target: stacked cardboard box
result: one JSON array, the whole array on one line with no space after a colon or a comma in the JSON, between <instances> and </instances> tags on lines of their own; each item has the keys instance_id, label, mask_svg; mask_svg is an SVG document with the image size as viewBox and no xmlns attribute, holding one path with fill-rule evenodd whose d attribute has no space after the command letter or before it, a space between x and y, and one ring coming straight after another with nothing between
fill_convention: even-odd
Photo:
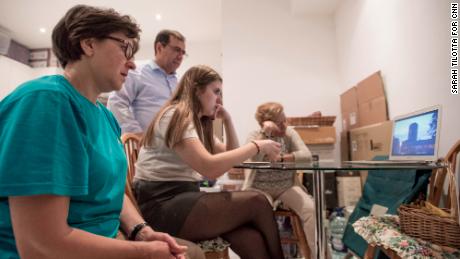
<instances>
[{"instance_id":1,"label":"stacked cardboard box","mask_svg":"<svg viewBox=\"0 0 460 259\"><path fill-rule=\"evenodd\" d=\"M358 127L359 127L358 114L358 109L357 90L355 86L340 95L341 106L342 124L342 128L344 131Z\"/></svg>"},{"instance_id":2,"label":"stacked cardboard box","mask_svg":"<svg viewBox=\"0 0 460 259\"><path fill-rule=\"evenodd\" d=\"M386 101L383 83L380 72L376 72L370 76L359 83L356 88L357 89L358 111L359 127L369 125L388 120L387 103Z\"/></svg>"},{"instance_id":3,"label":"stacked cardboard box","mask_svg":"<svg viewBox=\"0 0 460 259\"><path fill-rule=\"evenodd\" d=\"M320 162L334 162L335 159L334 154L334 144L307 144L308 149L309 149L313 156L317 156Z\"/></svg>"},{"instance_id":4,"label":"stacked cardboard box","mask_svg":"<svg viewBox=\"0 0 460 259\"><path fill-rule=\"evenodd\" d=\"M377 123L388 120L388 116L387 107L383 83L380 73L380 70L358 83L358 85L351 88L345 92L340 96L341 102L342 128L345 131L356 128Z\"/></svg>"},{"instance_id":5,"label":"stacked cardboard box","mask_svg":"<svg viewBox=\"0 0 460 259\"><path fill-rule=\"evenodd\" d=\"M360 146L355 147L357 150L352 151L350 131L362 127L388 121L388 116L387 107L383 83L380 73L380 71L374 73L365 79L358 83L356 87L352 87L341 95L341 99L342 131L340 135L341 141L341 156L342 160L357 160L356 155L357 152L367 152L359 148Z\"/></svg>"},{"instance_id":6,"label":"stacked cardboard box","mask_svg":"<svg viewBox=\"0 0 460 259\"><path fill-rule=\"evenodd\" d=\"M341 157L342 161L353 160L370 160L377 155L387 155L389 151L392 124L388 120L388 116L387 105L383 83L380 71L377 71L354 86L346 91L340 96L341 104L342 126L343 130L340 135L340 139ZM357 177L352 184L352 180L338 180L338 193L339 191L339 184L343 186L348 184L355 185ZM361 184L363 184L367 176L367 172L363 171L361 174ZM358 196L357 192L346 194L354 197Z\"/></svg>"},{"instance_id":7,"label":"stacked cardboard box","mask_svg":"<svg viewBox=\"0 0 460 259\"><path fill-rule=\"evenodd\" d=\"M307 121L306 125L302 126L297 124L294 128L310 151L313 155L317 156L320 162L333 162L335 159L334 154L334 150L336 139L336 131L333 125L336 116L325 116L314 118L318 122L327 121L323 119L328 119L327 125L319 123L317 125L313 125ZM324 174L324 195L327 208L334 208L338 205L337 200L336 184L334 171L329 171ZM302 181L304 185L310 193L313 191L313 177L312 173L304 173Z\"/></svg>"},{"instance_id":8,"label":"stacked cardboard box","mask_svg":"<svg viewBox=\"0 0 460 259\"><path fill-rule=\"evenodd\" d=\"M313 155L317 155L321 162L330 162L334 160L334 145L336 141L336 132L335 127L331 126L318 126L314 127L300 126L295 126L294 128L300 136L309 149Z\"/></svg>"},{"instance_id":9,"label":"stacked cardboard box","mask_svg":"<svg viewBox=\"0 0 460 259\"><path fill-rule=\"evenodd\" d=\"M349 132L350 140L350 148L351 160L371 160L377 156L388 156L390 151L391 138L393 121L385 121L383 122L350 130ZM363 185L367 177L367 171L361 171L361 180Z\"/></svg>"},{"instance_id":10,"label":"stacked cardboard box","mask_svg":"<svg viewBox=\"0 0 460 259\"><path fill-rule=\"evenodd\" d=\"M386 121L383 122L350 130L350 135L351 157L352 160L372 160L375 156L384 155L388 155L390 150L392 127L393 121Z\"/></svg>"},{"instance_id":11,"label":"stacked cardboard box","mask_svg":"<svg viewBox=\"0 0 460 259\"><path fill-rule=\"evenodd\" d=\"M300 136L304 142L304 143L308 145L325 144L334 144L336 140L336 134L335 127L331 126L323 126L319 127L319 126L314 127L302 126L295 126L294 128Z\"/></svg>"}]
</instances>

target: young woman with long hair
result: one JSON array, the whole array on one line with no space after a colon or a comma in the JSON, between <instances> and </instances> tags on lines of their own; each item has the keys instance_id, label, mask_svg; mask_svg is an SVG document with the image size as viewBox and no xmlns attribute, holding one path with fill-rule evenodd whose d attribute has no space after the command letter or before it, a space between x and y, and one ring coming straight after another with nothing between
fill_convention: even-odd
<instances>
[{"instance_id":1,"label":"young woman with long hair","mask_svg":"<svg viewBox=\"0 0 460 259\"><path fill-rule=\"evenodd\" d=\"M157 229L179 237L194 241L209 239L219 236L230 242L232 249L242 258L283 258L277 226L271 207L264 196L255 192L235 192L205 193L199 191L199 181L205 177L214 179L222 175L234 166L257 154L264 154L271 158L276 158L280 151L280 144L270 140L257 140L240 147L236 135L230 115L222 105L222 79L217 72L206 66L196 66L189 69L182 77L174 94L147 129L139 155L134 182L135 193L141 210L147 221ZM213 136L213 121L216 117L223 120L226 136L226 145Z\"/></svg>"}]
</instances>

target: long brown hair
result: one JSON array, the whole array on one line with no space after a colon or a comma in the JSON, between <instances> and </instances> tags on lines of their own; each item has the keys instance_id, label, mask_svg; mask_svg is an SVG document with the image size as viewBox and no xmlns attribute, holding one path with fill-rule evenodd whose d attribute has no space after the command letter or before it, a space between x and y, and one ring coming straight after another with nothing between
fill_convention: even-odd
<instances>
[{"instance_id":1,"label":"long brown hair","mask_svg":"<svg viewBox=\"0 0 460 259\"><path fill-rule=\"evenodd\" d=\"M147 147L152 147L155 145L154 140L155 127L166 111L172 108L176 109L172 116L166 132L165 139L166 146L171 148L182 140L184 133L191 122L196 130L201 141L210 153L214 153L214 145L213 124L211 119L205 116L200 119L198 115L202 108L197 94L205 91L208 85L216 81L222 82L221 76L213 69L204 65L200 65L189 68L182 77L177 87L170 100L163 106L149 126L145 133L142 144Z\"/></svg>"}]
</instances>

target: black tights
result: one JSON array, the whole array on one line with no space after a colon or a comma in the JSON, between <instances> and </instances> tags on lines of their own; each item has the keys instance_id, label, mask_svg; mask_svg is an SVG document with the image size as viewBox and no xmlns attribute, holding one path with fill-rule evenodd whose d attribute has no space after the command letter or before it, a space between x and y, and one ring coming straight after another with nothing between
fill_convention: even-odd
<instances>
[{"instance_id":1,"label":"black tights","mask_svg":"<svg viewBox=\"0 0 460 259\"><path fill-rule=\"evenodd\" d=\"M232 250L236 252L242 259L250 259L254 258L261 259L272 259L283 258L277 225L270 205L265 196L256 192L244 191L246 192L232 192L210 193L204 195L197 201L187 217L182 228L179 233L178 237L193 241L197 241L211 239L220 236L230 242Z\"/></svg>"}]
</instances>

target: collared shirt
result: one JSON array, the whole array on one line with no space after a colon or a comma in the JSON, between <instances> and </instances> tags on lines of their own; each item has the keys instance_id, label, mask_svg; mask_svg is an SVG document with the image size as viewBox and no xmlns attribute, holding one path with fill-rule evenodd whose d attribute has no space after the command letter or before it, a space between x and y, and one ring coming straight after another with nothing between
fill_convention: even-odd
<instances>
[{"instance_id":1,"label":"collared shirt","mask_svg":"<svg viewBox=\"0 0 460 259\"><path fill-rule=\"evenodd\" d=\"M169 99L177 84L177 78L176 73L168 74L153 61L144 65L140 66L135 70L130 70L124 85L121 90L112 92L109 97L107 105L109 109L113 112L121 127L123 133L130 132L144 132L148 127L155 116L165 102Z\"/></svg>"}]
</instances>

